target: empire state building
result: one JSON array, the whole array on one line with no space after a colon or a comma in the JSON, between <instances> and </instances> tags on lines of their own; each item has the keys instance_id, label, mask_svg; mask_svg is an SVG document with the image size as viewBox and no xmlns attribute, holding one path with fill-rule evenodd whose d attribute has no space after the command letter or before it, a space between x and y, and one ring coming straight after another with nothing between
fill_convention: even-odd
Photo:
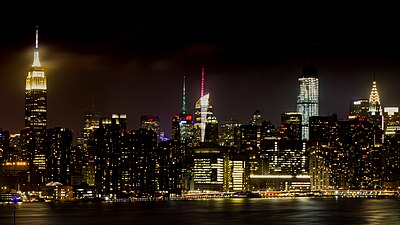
<instances>
[{"instance_id":1,"label":"empire state building","mask_svg":"<svg viewBox=\"0 0 400 225\"><path fill-rule=\"evenodd\" d=\"M38 29L36 27L36 39L34 53L33 63L26 78L25 101L25 126L22 132L25 142L24 140L26 154L30 167L30 177L28 177L28 182L40 183L44 182L46 170L45 139L47 124L47 85L45 73L39 59Z\"/></svg>"},{"instance_id":2,"label":"empire state building","mask_svg":"<svg viewBox=\"0 0 400 225\"><path fill-rule=\"evenodd\" d=\"M47 85L45 73L39 59L38 36L38 31L36 28L36 42L34 52L34 56L33 63L29 71L26 79L25 102L25 127L29 127L34 133L38 135L46 130L47 122Z\"/></svg>"}]
</instances>

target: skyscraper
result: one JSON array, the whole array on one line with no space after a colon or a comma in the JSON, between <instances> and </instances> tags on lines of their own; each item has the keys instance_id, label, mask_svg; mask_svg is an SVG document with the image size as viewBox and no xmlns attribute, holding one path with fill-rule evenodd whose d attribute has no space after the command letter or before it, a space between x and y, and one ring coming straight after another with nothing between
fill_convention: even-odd
<instances>
[{"instance_id":1,"label":"skyscraper","mask_svg":"<svg viewBox=\"0 0 400 225\"><path fill-rule=\"evenodd\" d=\"M151 130L155 132L156 132L158 141L160 138L160 117L157 115L142 115L140 119L140 128L143 129Z\"/></svg>"},{"instance_id":2,"label":"skyscraper","mask_svg":"<svg viewBox=\"0 0 400 225\"><path fill-rule=\"evenodd\" d=\"M46 158L44 144L47 122L47 83L45 73L39 59L38 29L36 26L36 38L33 63L26 79L25 102L25 127L22 132L25 142L25 149L27 152L27 156L30 166L30 170L32 178L32 182L44 182L46 167Z\"/></svg>"},{"instance_id":3,"label":"skyscraper","mask_svg":"<svg viewBox=\"0 0 400 225\"><path fill-rule=\"evenodd\" d=\"M26 80L25 103L25 126L31 129L35 135L39 135L43 133L46 129L47 123L47 85L45 73L39 59L38 36L38 29L36 29L36 43L34 51L34 58L32 66L28 73Z\"/></svg>"},{"instance_id":4,"label":"skyscraper","mask_svg":"<svg viewBox=\"0 0 400 225\"><path fill-rule=\"evenodd\" d=\"M379 93L378 92L376 83L375 78L372 85L372 89L369 98L368 120L369 121L376 125L381 129L383 130L384 128L384 124L383 113L380 101ZM383 141L383 136L382 139Z\"/></svg>"},{"instance_id":5,"label":"skyscraper","mask_svg":"<svg viewBox=\"0 0 400 225\"><path fill-rule=\"evenodd\" d=\"M220 146L222 146L237 147L240 135L240 126L242 125L239 121L232 118L228 121L226 121L222 122L221 126L220 137Z\"/></svg>"},{"instance_id":6,"label":"skyscraper","mask_svg":"<svg viewBox=\"0 0 400 225\"><path fill-rule=\"evenodd\" d=\"M204 95L204 68L202 68L202 75L201 92L200 99L196 102L195 107L195 125L194 123L195 131L195 142L208 142L217 143L218 133L218 122L212 111L212 106L209 99L209 93Z\"/></svg>"},{"instance_id":7,"label":"skyscraper","mask_svg":"<svg viewBox=\"0 0 400 225\"><path fill-rule=\"evenodd\" d=\"M281 114L281 116L280 135L282 139L297 140L301 140L302 138L301 134L302 128L302 114L298 112L285 112Z\"/></svg>"},{"instance_id":8,"label":"skyscraper","mask_svg":"<svg viewBox=\"0 0 400 225\"><path fill-rule=\"evenodd\" d=\"M48 152L47 157L47 165L48 173L47 178L49 182L59 182L65 185L71 183L71 170L72 162L71 158L72 140L73 135L71 130L64 128L58 127L48 129L46 137L46 151Z\"/></svg>"},{"instance_id":9,"label":"skyscraper","mask_svg":"<svg viewBox=\"0 0 400 225\"><path fill-rule=\"evenodd\" d=\"M372 88L369 99L369 109L368 111L373 115L378 115L382 114L382 110L381 109L379 93L378 92L376 83L375 78L372 85Z\"/></svg>"},{"instance_id":10,"label":"skyscraper","mask_svg":"<svg viewBox=\"0 0 400 225\"><path fill-rule=\"evenodd\" d=\"M121 174L124 169L123 166L127 164L125 161L126 154L124 146L124 136L126 133L126 126L127 118L126 114L112 114L111 118L107 117L101 118L100 121L99 127L95 132L95 158L96 168L95 178L96 186L99 197L109 197L111 198L118 197L120 193L122 185L121 178Z\"/></svg>"},{"instance_id":11,"label":"skyscraper","mask_svg":"<svg viewBox=\"0 0 400 225\"><path fill-rule=\"evenodd\" d=\"M299 85L299 92L297 98L297 111L302 114L302 139L306 141L309 137L309 117L314 116L319 116L319 88L318 71L312 64L308 63L307 65L303 67L303 73L298 77Z\"/></svg>"},{"instance_id":12,"label":"skyscraper","mask_svg":"<svg viewBox=\"0 0 400 225\"><path fill-rule=\"evenodd\" d=\"M261 110L256 110L252 117L250 121L250 125L262 126L260 125L262 125L262 121L263 121L260 111Z\"/></svg>"},{"instance_id":13,"label":"skyscraper","mask_svg":"<svg viewBox=\"0 0 400 225\"><path fill-rule=\"evenodd\" d=\"M95 186L95 157L96 159L95 150L95 131L99 128L100 118L100 113L93 110L94 107L92 107L92 111L85 112L84 117L84 126L82 131L77 139L77 146L74 153L73 158L74 163L73 168L74 173L78 175L82 175L82 182L84 182L91 186Z\"/></svg>"},{"instance_id":14,"label":"skyscraper","mask_svg":"<svg viewBox=\"0 0 400 225\"><path fill-rule=\"evenodd\" d=\"M367 99L358 99L356 100L352 100L350 101L349 110L349 119L354 119L358 117L363 118L363 117L366 118L369 108L369 100Z\"/></svg>"},{"instance_id":15,"label":"skyscraper","mask_svg":"<svg viewBox=\"0 0 400 225\"><path fill-rule=\"evenodd\" d=\"M193 132L193 126L194 128L193 120L193 116L189 113L187 113L186 106L186 93L185 76L184 79L183 86L182 105L181 112L173 117L172 132L172 139L175 140L180 140L181 143L185 143L187 145L192 145L192 140L194 135Z\"/></svg>"}]
</instances>

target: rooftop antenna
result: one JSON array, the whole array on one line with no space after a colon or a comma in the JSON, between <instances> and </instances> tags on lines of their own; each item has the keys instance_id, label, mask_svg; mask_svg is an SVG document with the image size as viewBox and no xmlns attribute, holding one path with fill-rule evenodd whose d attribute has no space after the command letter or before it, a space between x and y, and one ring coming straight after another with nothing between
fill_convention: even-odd
<instances>
[{"instance_id":1,"label":"rooftop antenna","mask_svg":"<svg viewBox=\"0 0 400 225\"><path fill-rule=\"evenodd\" d=\"M186 113L186 101L185 86L185 75L183 78L183 90L182 105L182 114L185 115Z\"/></svg>"},{"instance_id":2,"label":"rooftop antenna","mask_svg":"<svg viewBox=\"0 0 400 225\"><path fill-rule=\"evenodd\" d=\"M38 26L36 26L36 40L35 47L37 50L39 45L38 42L39 44L38 39Z\"/></svg>"},{"instance_id":3,"label":"rooftop antenna","mask_svg":"<svg viewBox=\"0 0 400 225\"><path fill-rule=\"evenodd\" d=\"M39 51L38 46L39 48L38 33L38 26L36 26L36 38L35 43L34 58L33 65L31 66L37 67L41 67L40 61L39 58Z\"/></svg>"}]
</instances>

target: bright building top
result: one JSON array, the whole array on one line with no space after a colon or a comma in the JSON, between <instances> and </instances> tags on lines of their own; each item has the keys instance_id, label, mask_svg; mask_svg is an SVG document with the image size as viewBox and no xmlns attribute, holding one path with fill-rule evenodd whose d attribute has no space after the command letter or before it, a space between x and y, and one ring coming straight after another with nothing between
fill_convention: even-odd
<instances>
[{"instance_id":1,"label":"bright building top","mask_svg":"<svg viewBox=\"0 0 400 225\"><path fill-rule=\"evenodd\" d=\"M46 90L47 88L47 84L45 75L44 70L41 65L40 63L39 56L39 50L38 33L38 29L36 29L36 37L34 53L34 57L32 66L28 74L26 81L26 90Z\"/></svg>"}]
</instances>

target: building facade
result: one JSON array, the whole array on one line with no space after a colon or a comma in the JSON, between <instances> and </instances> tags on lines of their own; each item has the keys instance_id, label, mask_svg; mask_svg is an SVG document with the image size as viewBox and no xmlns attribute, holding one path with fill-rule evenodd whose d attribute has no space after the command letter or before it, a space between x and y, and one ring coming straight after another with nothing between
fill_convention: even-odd
<instances>
[{"instance_id":1,"label":"building facade","mask_svg":"<svg viewBox=\"0 0 400 225\"><path fill-rule=\"evenodd\" d=\"M194 130L195 143L199 144L205 142L212 143L218 145L218 123L217 119L214 115L212 109L213 108L210 102L210 97L209 93L204 95L204 68L202 68L202 77L201 94L199 100L196 102L195 107Z\"/></svg>"},{"instance_id":2,"label":"building facade","mask_svg":"<svg viewBox=\"0 0 400 225\"><path fill-rule=\"evenodd\" d=\"M306 141L309 137L309 118L312 116L319 116L319 84L318 71L312 64L308 64L303 68L303 72L298 79L299 83L299 90L297 98L297 111L302 114L302 139Z\"/></svg>"},{"instance_id":3,"label":"building facade","mask_svg":"<svg viewBox=\"0 0 400 225\"><path fill-rule=\"evenodd\" d=\"M44 69L41 64L39 58L38 28L36 30L36 39L33 63L26 78L25 101L25 126L21 133L24 139L24 148L27 153L27 157L30 167L30 173L28 181L35 183L41 183L45 182L46 174L46 169L45 138L47 126L47 80Z\"/></svg>"}]
</instances>

